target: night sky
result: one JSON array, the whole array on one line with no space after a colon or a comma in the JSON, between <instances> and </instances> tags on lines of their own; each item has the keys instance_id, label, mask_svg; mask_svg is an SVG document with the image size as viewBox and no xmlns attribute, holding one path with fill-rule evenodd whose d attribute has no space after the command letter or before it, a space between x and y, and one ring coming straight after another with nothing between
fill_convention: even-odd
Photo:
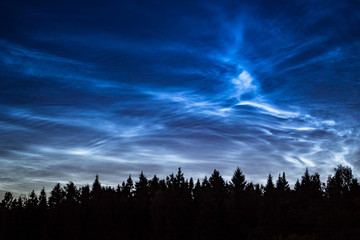
<instances>
[{"instance_id":1,"label":"night sky","mask_svg":"<svg viewBox=\"0 0 360 240\"><path fill-rule=\"evenodd\" d=\"M97 172L103 185L115 186L132 174L135 181L142 170L148 178L156 174L162 178L182 167L186 177L202 178L217 169L227 181L239 165L249 181L264 183L269 172L275 177L284 170L291 185L309 168L310 173L319 172L323 182L338 164L350 166L358 178L360 167L360 6L359 1L176 1L82 1L31 1L1 0L0 5L0 197L8 190L15 194L27 194L33 189L39 191L44 185L48 192L57 182L64 183L72 181L79 185L92 183Z\"/></svg>"}]
</instances>

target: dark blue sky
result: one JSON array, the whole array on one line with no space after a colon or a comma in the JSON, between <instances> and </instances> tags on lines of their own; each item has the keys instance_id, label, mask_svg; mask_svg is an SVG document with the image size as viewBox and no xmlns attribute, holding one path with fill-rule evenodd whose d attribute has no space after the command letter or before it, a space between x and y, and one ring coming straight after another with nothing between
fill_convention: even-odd
<instances>
[{"instance_id":1,"label":"dark blue sky","mask_svg":"<svg viewBox=\"0 0 360 240\"><path fill-rule=\"evenodd\" d=\"M350 166L358 177L360 162L360 5L359 1L114 1L104 0L94 4L87 1L28 1L2 0L0 6L0 196L6 191L27 193L45 186L48 191L57 182L73 181L77 184L91 183L98 172L103 184L117 185L131 173L135 178L141 170L149 177L156 173L162 178L181 167L187 177L203 177L215 168L228 180L237 166L244 170L247 180L263 183L269 172L276 176L284 170L292 184L309 166L310 172L320 172L323 182L338 164Z\"/></svg>"}]
</instances>

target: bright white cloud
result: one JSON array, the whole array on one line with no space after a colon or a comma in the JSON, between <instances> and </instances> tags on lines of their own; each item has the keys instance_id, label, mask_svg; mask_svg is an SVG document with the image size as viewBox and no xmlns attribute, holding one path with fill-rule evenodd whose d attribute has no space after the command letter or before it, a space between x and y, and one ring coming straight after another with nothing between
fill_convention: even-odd
<instances>
[{"instance_id":1,"label":"bright white cloud","mask_svg":"<svg viewBox=\"0 0 360 240\"><path fill-rule=\"evenodd\" d=\"M242 70L242 71L237 77L232 79L232 83L235 84L236 92L236 96L233 96L239 99L240 96L245 93L250 92L256 92L258 88L257 87L255 83L254 85L254 80L250 73L245 70Z\"/></svg>"},{"instance_id":2,"label":"bright white cloud","mask_svg":"<svg viewBox=\"0 0 360 240\"><path fill-rule=\"evenodd\" d=\"M277 116L278 117L282 117L291 118L298 117L300 114L296 112L294 112L286 111L278 109L270 105L263 103L258 103L250 101L242 101L236 104L237 105L243 105L255 107L260 109L266 112L271 115Z\"/></svg>"}]
</instances>

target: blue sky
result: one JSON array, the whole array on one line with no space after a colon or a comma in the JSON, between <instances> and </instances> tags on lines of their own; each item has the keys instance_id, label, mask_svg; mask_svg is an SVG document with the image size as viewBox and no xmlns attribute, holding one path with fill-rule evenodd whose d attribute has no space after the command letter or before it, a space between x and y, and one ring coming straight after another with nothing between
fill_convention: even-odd
<instances>
[{"instance_id":1,"label":"blue sky","mask_svg":"<svg viewBox=\"0 0 360 240\"><path fill-rule=\"evenodd\" d=\"M238 165L243 170L248 180L263 183L269 172L275 176L284 170L292 184L301 176L307 166L311 172L319 172L324 182L338 164L350 166L358 177L360 156L360 96L360 5L358 1L187 1L105 1L94 3L83 1L16 1L4 0L0 5L0 196L7 190L19 194L39 190L44 186L49 190L58 182L72 181L80 185L92 182L97 172L104 185L117 185L131 174L135 179L142 170L148 178L155 174L163 178L181 166L187 177L203 178L216 168L228 180Z\"/></svg>"}]
</instances>

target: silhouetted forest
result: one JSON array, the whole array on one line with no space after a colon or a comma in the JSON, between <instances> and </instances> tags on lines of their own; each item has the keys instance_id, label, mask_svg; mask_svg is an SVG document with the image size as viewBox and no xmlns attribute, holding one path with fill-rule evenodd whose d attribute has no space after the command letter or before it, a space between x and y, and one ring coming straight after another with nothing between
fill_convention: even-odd
<instances>
[{"instance_id":1,"label":"silhouetted forest","mask_svg":"<svg viewBox=\"0 0 360 240\"><path fill-rule=\"evenodd\" d=\"M353 177L351 168L338 165L334 174L329 176L326 183L322 183L317 173L311 175L307 169L296 183L294 189L290 189L285 173L279 174L275 179L269 174L265 186L246 181L245 176L238 167L235 171L230 182L226 182L216 169L210 176L201 180L185 179L181 169L161 180L156 175L148 180L142 172L135 181L130 177L115 188L102 186L97 175L92 186L86 185L79 188L70 182L64 186L56 184L50 192L48 197L44 189L37 195L34 190L27 196L14 197L7 191L0 205L0 239L147 239L290 239L360 239L360 187L357 179Z\"/></svg>"}]
</instances>

